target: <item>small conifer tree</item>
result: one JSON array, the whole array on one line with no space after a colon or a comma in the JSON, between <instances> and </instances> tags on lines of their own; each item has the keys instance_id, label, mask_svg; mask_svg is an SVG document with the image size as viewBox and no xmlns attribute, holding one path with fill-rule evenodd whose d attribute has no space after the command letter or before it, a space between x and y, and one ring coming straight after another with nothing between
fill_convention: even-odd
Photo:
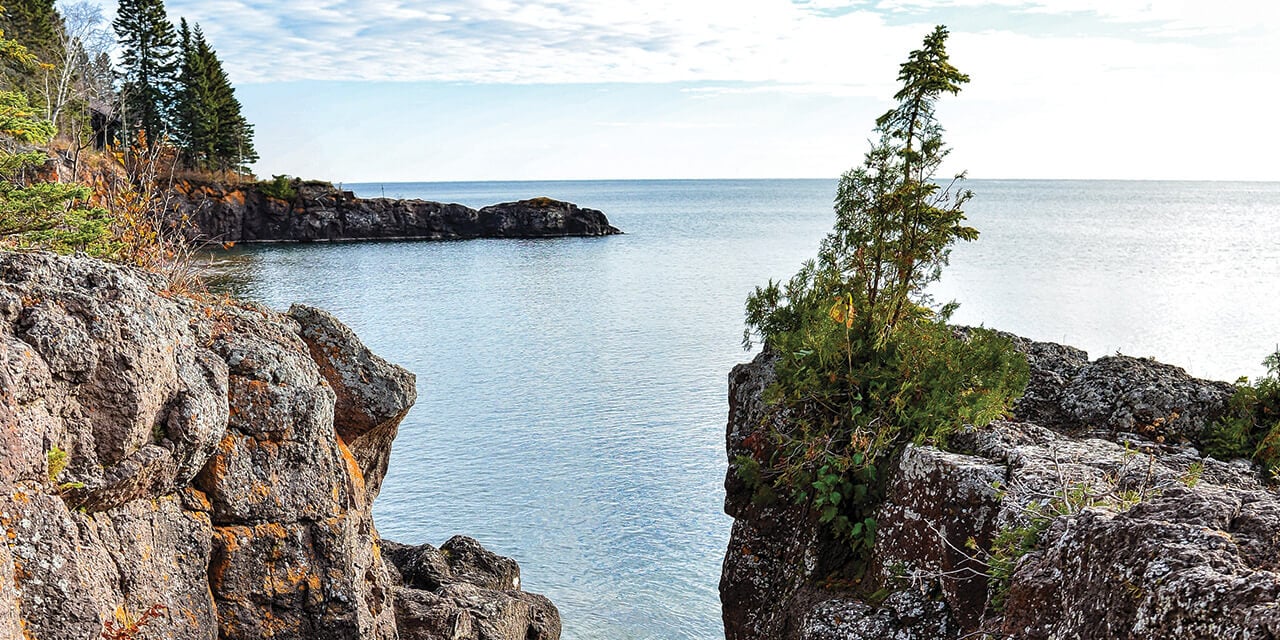
<instances>
[{"instance_id":1,"label":"small conifer tree","mask_svg":"<svg viewBox=\"0 0 1280 640\"><path fill-rule=\"evenodd\" d=\"M104 210L87 206L91 191L83 185L52 182L41 179L36 175L48 156L39 146L47 143L55 133L54 124L40 117L22 92L0 90L0 246L45 248L57 251L83 251L105 257L116 249L110 233L110 219ZM36 59L25 47L0 33L0 60L28 69L35 68Z\"/></svg>"},{"instance_id":2,"label":"small conifer tree","mask_svg":"<svg viewBox=\"0 0 1280 640\"><path fill-rule=\"evenodd\" d=\"M944 93L956 94L969 79L950 64L945 47L947 30L938 26L900 68L896 105L875 121L879 136L861 165L841 177L835 201L836 223L817 254L786 284L771 282L748 297L745 347L760 338L776 356L777 381L766 394L771 412L756 441L771 444L736 462L739 474L763 496L778 491L811 508L859 553L870 554L875 531L874 511L883 494L883 464L910 441L945 445L948 435L964 424L983 425L1005 414L1026 386L1028 364L1006 339L986 330L969 330L963 337L945 324L953 305L936 312L928 307L924 288L938 278L954 241L976 239L978 231L965 225L962 207L972 194L956 188L963 173L944 185L933 179L947 152L935 114L935 102Z\"/></svg>"}]
</instances>

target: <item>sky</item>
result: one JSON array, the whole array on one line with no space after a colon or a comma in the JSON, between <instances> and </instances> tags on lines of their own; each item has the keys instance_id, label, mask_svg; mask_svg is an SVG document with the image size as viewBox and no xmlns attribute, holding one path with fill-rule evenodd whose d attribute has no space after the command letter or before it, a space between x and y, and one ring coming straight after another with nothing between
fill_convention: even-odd
<instances>
[{"instance_id":1,"label":"sky","mask_svg":"<svg viewBox=\"0 0 1280 640\"><path fill-rule=\"evenodd\" d=\"M1280 145L1273 98L1280 95L1280 3L1261 0L554 0L168 0L169 16L199 22L230 73L247 116L256 126L259 176L287 174L345 182L704 178L833 178L862 161L876 116L890 107L899 65L937 23L949 26L951 62L973 78L958 97L943 97L938 113L953 151L943 170L991 178L1280 180L1275 151Z\"/></svg>"}]
</instances>

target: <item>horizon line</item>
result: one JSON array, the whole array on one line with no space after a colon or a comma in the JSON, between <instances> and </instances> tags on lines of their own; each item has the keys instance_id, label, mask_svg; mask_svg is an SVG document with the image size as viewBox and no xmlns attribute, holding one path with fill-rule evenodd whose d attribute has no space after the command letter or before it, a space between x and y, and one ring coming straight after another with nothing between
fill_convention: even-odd
<instances>
[{"instance_id":1,"label":"horizon line","mask_svg":"<svg viewBox=\"0 0 1280 640\"><path fill-rule=\"evenodd\" d=\"M330 180L334 185L393 185L416 184L467 184L490 183L558 183L603 182L754 182L777 181L838 181L840 177L822 177L718 178L564 178L542 179L437 179L415 180ZM1030 178L1023 177L981 178L968 177L965 181L998 182L1094 182L1201 183L1280 184L1280 179L1222 179L1200 178L1048 178L1044 177Z\"/></svg>"}]
</instances>

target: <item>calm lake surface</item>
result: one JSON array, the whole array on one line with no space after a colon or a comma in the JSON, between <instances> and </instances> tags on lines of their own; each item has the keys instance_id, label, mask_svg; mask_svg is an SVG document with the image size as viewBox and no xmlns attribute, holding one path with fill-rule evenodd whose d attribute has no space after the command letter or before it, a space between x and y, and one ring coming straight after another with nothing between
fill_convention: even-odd
<instances>
[{"instance_id":1,"label":"calm lake surface","mask_svg":"<svg viewBox=\"0 0 1280 640\"><path fill-rule=\"evenodd\" d=\"M603 210L627 235L596 239L267 246L238 249L229 255L234 287L241 295L281 309L296 301L327 308L352 327L374 351L418 374L419 401L403 424L375 515L382 536L406 543L442 543L453 534L464 533L521 562L524 588L549 596L562 611L565 640L722 638L717 582L731 521L721 512L728 371L751 356L741 350L742 302L753 286L791 275L831 227L835 180L804 181L667 181L372 184L344 185L363 196L414 197L477 206L544 195ZM1280 340L1280 183L973 181L969 217L982 239L956 248L935 297L962 302L955 319L1085 348L1094 357L1116 353L1153 357L1184 367L1197 376L1230 380L1262 373L1260 362Z\"/></svg>"}]
</instances>

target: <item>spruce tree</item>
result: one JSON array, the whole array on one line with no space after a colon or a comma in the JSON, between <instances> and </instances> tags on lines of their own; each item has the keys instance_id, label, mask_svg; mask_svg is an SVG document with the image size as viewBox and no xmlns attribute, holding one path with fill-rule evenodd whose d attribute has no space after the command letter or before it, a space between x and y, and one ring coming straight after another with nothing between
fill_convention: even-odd
<instances>
[{"instance_id":1,"label":"spruce tree","mask_svg":"<svg viewBox=\"0 0 1280 640\"><path fill-rule=\"evenodd\" d=\"M204 75L199 66L200 60L195 54L191 31L185 18L180 20L178 31L179 39L178 74L173 104L172 120L173 126L172 135L173 141L183 153L183 161L189 168L194 167L196 163L193 152L198 136L199 117L196 111L199 100L198 80Z\"/></svg>"},{"instance_id":2,"label":"spruce tree","mask_svg":"<svg viewBox=\"0 0 1280 640\"><path fill-rule=\"evenodd\" d=\"M240 102L220 61L198 25L191 30L183 19L180 27L182 58L175 112L177 137L187 166L216 171L240 170L257 159L252 140L253 128L242 115Z\"/></svg>"},{"instance_id":3,"label":"spruce tree","mask_svg":"<svg viewBox=\"0 0 1280 640\"><path fill-rule=\"evenodd\" d=\"M148 146L156 145L168 133L177 65L178 39L172 24L168 20L162 0L120 0L117 16L113 23L121 48L121 67L123 78L123 117L127 132L132 135L142 133Z\"/></svg>"},{"instance_id":4,"label":"spruce tree","mask_svg":"<svg viewBox=\"0 0 1280 640\"><path fill-rule=\"evenodd\" d=\"M954 242L976 240L979 231L966 225L963 207L972 194L959 186L964 174L942 184L934 176L948 152L934 108L943 94L957 94L969 78L950 63L945 44L949 32L939 25L900 67L896 105L875 121L878 136L860 165L840 178L835 201L836 226L821 245L817 258L806 263L790 281L757 288L747 301L746 345L759 336L775 356L776 381L766 393L768 415L761 423L756 451L733 461L740 477L766 500L780 493L812 509L818 520L852 545L854 568L865 568L875 541L876 517L885 493L885 461L894 461L908 443L943 445L963 425L983 426L1005 414L1023 392L1029 375L1027 361L1007 339L984 329L970 329L962 336L946 324L955 305L930 309L925 287L938 279Z\"/></svg>"}]
</instances>

